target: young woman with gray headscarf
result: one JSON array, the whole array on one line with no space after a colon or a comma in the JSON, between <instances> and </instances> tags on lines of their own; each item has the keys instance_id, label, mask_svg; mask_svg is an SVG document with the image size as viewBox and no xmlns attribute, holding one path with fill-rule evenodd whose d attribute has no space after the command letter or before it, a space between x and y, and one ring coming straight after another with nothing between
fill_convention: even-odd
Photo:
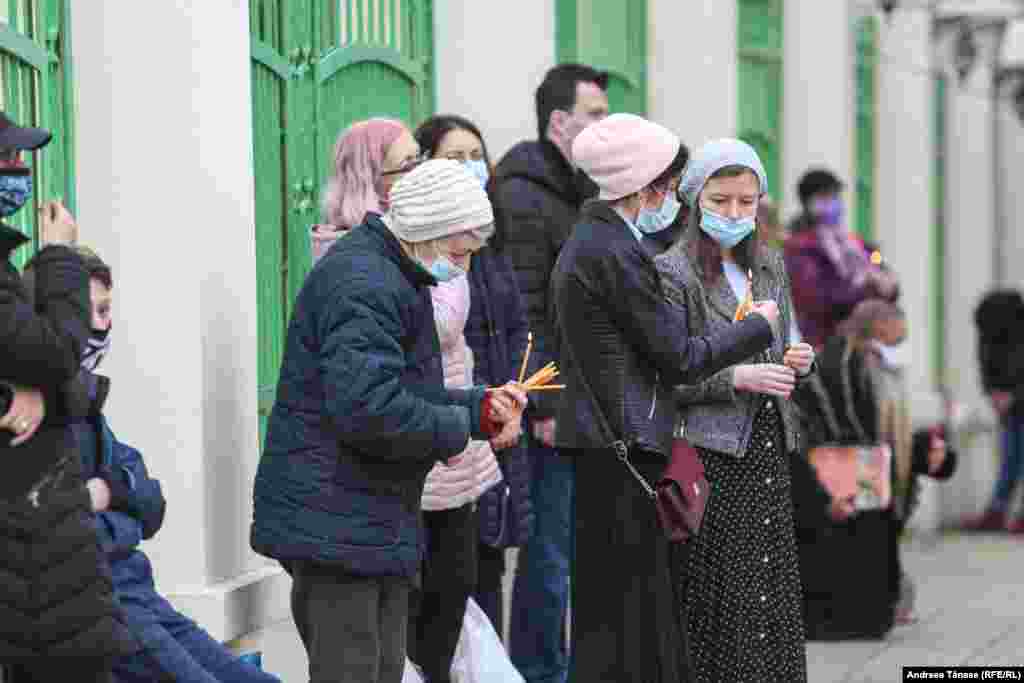
<instances>
[{"instance_id":1,"label":"young woman with gray headscarf","mask_svg":"<svg viewBox=\"0 0 1024 683\"><path fill-rule=\"evenodd\" d=\"M788 400L814 370L814 352L808 344L786 345L792 312L789 284L780 254L765 247L755 234L758 205L767 190L767 176L755 150L740 140L723 139L706 144L693 157L679 189L692 210L689 228L669 251L655 259L670 301L689 312L687 334L694 337L719 333L732 327L740 301L773 299L779 303L779 333L767 351L752 355L701 382L677 387L676 398L682 416L678 434L697 448L713 490L702 525L682 574L686 582L682 608L697 682L806 681L800 578L794 530L787 454L798 447L795 414Z\"/></svg>"},{"instance_id":2,"label":"young woman with gray headscarf","mask_svg":"<svg viewBox=\"0 0 1024 683\"><path fill-rule=\"evenodd\" d=\"M572 592L573 680L672 683L692 680L678 606L680 554L689 547L668 541L644 485L660 479L670 459L677 414L671 396L677 383L697 383L717 371L770 346L779 319L775 301L759 303L747 319L709 334L689 332L691 311L668 300L654 262L642 242L645 232L672 223L679 210L676 192L687 155L677 136L663 127L634 115L614 114L580 132L573 145L573 158L601 189L598 200L588 204L561 251L551 280L560 345L560 369L566 385L558 407L556 444L573 463L576 478Z\"/></svg>"}]
</instances>

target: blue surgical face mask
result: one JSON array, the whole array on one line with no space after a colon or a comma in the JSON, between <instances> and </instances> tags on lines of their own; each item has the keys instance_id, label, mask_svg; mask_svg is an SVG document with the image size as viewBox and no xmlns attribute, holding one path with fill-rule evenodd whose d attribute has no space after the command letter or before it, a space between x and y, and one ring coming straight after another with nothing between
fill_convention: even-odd
<instances>
[{"instance_id":1,"label":"blue surgical face mask","mask_svg":"<svg viewBox=\"0 0 1024 683\"><path fill-rule=\"evenodd\" d=\"M25 205L31 195L33 188L33 181L31 173L21 174L0 174L0 217L6 218L14 214Z\"/></svg>"},{"instance_id":2,"label":"blue surgical face mask","mask_svg":"<svg viewBox=\"0 0 1024 683\"><path fill-rule=\"evenodd\" d=\"M435 248L436 255L434 260L429 266L425 266L426 270L439 282L448 282L463 276L468 275L466 271L457 265L448 257Z\"/></svg>"},{"instance_id":3,"label":"blue surgical face mask","mask_svg":"<svg viewBox=\"0 0 1024 683\"><path fill-rule=\"evenodd\" d=\"M681 205L671 193L668 193L658 211L645 208L641 208L636 222L636 227L645 234L653 234L668 228L675 220L679 212Z\"/></svg>"},{"instance_id":4,"label":"blue surgical face mask","mask_svg":"<svg viewBox=\"0 0 1024 683\"><path fill-rule=\"evenodd\" d=\"M482 186L486 187L487 183L489 180L489 170L486 161L482 159L477 160L471 159L464 162L464 164L479 180Z\"/></svg>"},{"instance_id":5,"label":"blue surgical face mask","mask_svg":"<svg viewBox=\"0 0 1024 683\"><path fill-rule=\"evenodd\" d=\"M722 246L730 249L734 247L753 232L755 228L755 216L738 219L732 219L715 213L702 207L702 214L700 228Z\"/></svg>"}]
</instances>

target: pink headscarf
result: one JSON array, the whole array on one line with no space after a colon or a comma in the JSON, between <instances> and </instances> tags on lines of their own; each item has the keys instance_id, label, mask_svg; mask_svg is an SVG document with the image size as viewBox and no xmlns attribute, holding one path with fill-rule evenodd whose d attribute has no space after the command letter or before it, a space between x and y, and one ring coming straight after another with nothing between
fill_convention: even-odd
<instances>
[{"instance_id":1,"label":"pink headscarf","mask_svg":"<svg viewBox=\"0 0 1024 683\"><path fill-rule=\"evenodd\" d=\"M313 226L311 235L314 264L345 231L362 223L367 212L383 213L388 208L383 193L381 175L384 159L390 147L408 128L399 121L387 118L374 118L354 123L341 133L335 145L335 171L324 189L322 209L325 223Z\"/></svg>"}]
</instances>

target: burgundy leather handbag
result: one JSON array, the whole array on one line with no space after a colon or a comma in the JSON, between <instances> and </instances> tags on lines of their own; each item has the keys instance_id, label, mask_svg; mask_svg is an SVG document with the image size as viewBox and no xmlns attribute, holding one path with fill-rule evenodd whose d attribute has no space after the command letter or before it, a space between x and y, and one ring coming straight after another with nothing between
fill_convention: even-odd
<instances>
[{"instance_id":1,"label":"burgundy leather handbag","mask_svg":"<svg viewBox=\"0 0 1024 683\"><path fill-rule=\"evenodd\" d=\"M654 488L630 462L627 448L623 442L617 441L613 445L618 457L625 465L652 499L655 505L660 525L667 539L671 542L682 543L699 534L710 493L710 485L705 476L705 470L697 452L685 439L675 438L669 462Z\"/></svg>"}]
</instances>

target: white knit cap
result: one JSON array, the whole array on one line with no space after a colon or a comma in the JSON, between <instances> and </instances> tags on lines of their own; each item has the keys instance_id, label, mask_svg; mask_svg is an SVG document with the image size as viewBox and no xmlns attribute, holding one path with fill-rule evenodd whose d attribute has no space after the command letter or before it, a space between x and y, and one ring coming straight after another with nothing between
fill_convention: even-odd
<instances>
[{"instance_id":1,"label":"white knit cap","mask_svg":"<svg viewBox=\"0 0 1024 683\"><path fill-rule=\"evenodd\" d=\"M386 222L395 236L408 243L420 243L492 225L494 220L491 204L477 177L461 163L447 159L428 160L403 176L392 188L390 194L390 207Z\"/></svg>"},{"instance_id":2,"label":"white knit cap","mask_svg":"<svg viewBox=\"0 0 1024 683\"><path fill-rule=\"evenodd\" d=\"M599 199L613 201L631 195L648 186L667 169L679 153L681 142L675 134L660 125L633 114L616 113L588 126L576 136L572 147L573 161L600 187Z\"/></svg>"}]
</instances>

